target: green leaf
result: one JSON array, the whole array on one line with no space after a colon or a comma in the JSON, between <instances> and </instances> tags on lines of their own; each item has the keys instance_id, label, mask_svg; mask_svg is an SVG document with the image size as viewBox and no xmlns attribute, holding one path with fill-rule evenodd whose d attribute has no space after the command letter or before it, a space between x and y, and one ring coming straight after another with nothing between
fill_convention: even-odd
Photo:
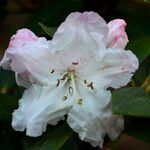
<instances>
[{"instance_id":1,"label":"green leaf","mask_svg":"<svg viewBox=\"0 0 150 150\"><path fill-rule=\"evenodd\" d=\"M7 121L6 120L2 122L1 120L0 125L0 149L3 150L22 150L21 143L20 144L21 140L21 136L19 135L22 135L18 132L17 132L13 129L12 128L11 124L11 120Z\"/></svg>"},{"instance_id":2,"label":"green leaf","mask_svg":"<svg viewBox=\"0 0 150 150\"><path fill-rule=\"evenodd\" d=\"M149 37L145 37L143 38L142 38L138 40L137 40L131 44L132 43L129 44L127 48L132 50L132 51L138 58L140 62L140 63L144 61L150 54L150 38Z\"/></svg>"},{"instance_id":3,"label":"green leaf","mask_svg":"<svg viewBox=\"0 0 150 150\"><path fill-rule=\"evenodd\" d=\"M58 127L57 125L57 128L50 131L49 132L47 131L48 134L44 136L36 142L32 143L33 144L28 147L25 148L28 150L60 150L68 139L70 138L73 132L67 125L68 124L65 124ZM31 142L31 139L30 140Z\"/></svg>"},{"instance_id":4,"label":"green leaf","mask_svg":"<svg viewBox=\"0 0 150 150\"><path fill-rule=\"evenodd\" d=\"M48 27L41 23L39 23L39 24L46 33L51 37L53 37L54 34L57 28L55 27Z\"/></svg>"},{"instance_id":5,"label":"green leaf","mask_svg":"<svg viewBox=\"0 0 150 150\"><path fill-rule=\"evenodd\" d=\"M150 0L143 0L143 2L150 4Z\"/></svg>"},{"instance_id":6,"label":"green leaf","mask_svg":"<svg viewBox=\"0 0 150 150\"><path fill-rule=\"evenodd\" d=\"M15 80L14 73L10 71L7 71L0 69L0 93L5 94L5 93L10 94L14 93L16 89L17 86Z\"/></svg>"},{"instance_id":7,"label":"green leaf","mask_svg":"<svg viewBox=\"0 0 150 150\"><path fill-rule=\"evenodd\" d=\"M144 60L140 65L139 68L134 75L134 77L133 78L136 83L136 85L141 86L145 80L150 74L150 66L149 68L150 64L150 59L148 59Z\"/></svg>"},{"instance_id":8,"label":"green leaf","mask_svg":"<svg viewBox=\"0 0 150 150\"><path fill-rule=\"evenodd\" d=\"M4 94L0 94L0 120L3 120L10 119L12 115L12 112L15 111L13 110L17 108L18 104L18 100L14 98L15 97L10 95Z\"/></svg>"},{"instance_id":9,"label":"green leaf","mask_svg":"<svg viewBox=\"0 0 150 150\"><path fill-rule=\"evenodd\" d=\"M130 88L125 88L119 89L114 91L112 95L112 102L111 100L112 108L112 112L115 114L130 116L143 117L145 117L150 118L150 100L149 96L145 93L143 89L139 88L129 87Z\"/></svg>"},{"instance_id":10,"label":"green leaf","mask_svg":"<svg viewBox=\"0 0 150 150\"><path fill-rule=\"evenodd\" d=\"M56 27L60 25L60 23L61 23L65 20L66 16L70 14L71 12L76 11L81 11L82 1L78 0L58 0L56 1L55 1L50 5L40 10L33 14L29 20L26 25L26 27L30 29L34 32L39 35L43 35L43 31L42 30L37 24L40 22L41 22L46 25L52 27Z\"/></svg>"},{"instance_id":11,"label":"green leaf","mask_svg":"<svg viewBox=\"0 0 150 150\"><path fill-rule=\"evenodd\" d=\"M69 138L67 142L62 146L61 150L70 150L70 146L71 148L71 150L82 150L78 148L80 147L79 146L74 137L70 137L72 138Z\"/></svg>"},{"instance_id":12,"label":"green leaf","mask_svg":"<svg viewBox=\"0 0 150 150\"><path fill-rule=\"evenodd\" d=\"M18 101L22 95L23 91L23 88L17 86L14 75L14 73L10 71L7 71L0 69L0 76L1 74L0 79L0 120L7 120L11 119L12 115L12 113L18 106Z\"/></svg>"}]
</instances>

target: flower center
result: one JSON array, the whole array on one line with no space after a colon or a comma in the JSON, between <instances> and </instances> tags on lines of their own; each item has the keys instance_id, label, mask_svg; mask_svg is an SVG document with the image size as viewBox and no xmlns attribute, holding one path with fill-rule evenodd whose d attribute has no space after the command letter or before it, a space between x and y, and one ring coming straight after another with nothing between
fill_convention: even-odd
<instances>
[{"instance_id":1,"label":"flower center","mask_svg":"<svg viewBox=\"0 0 150 150\"><path fill-rule=\"evenodd\" d=\"M82 78L75 73L75 70L67 70L60 79L57 79L57 81L56 86L59 87L61 83L62 84L66 84L68 89L68 92L66 92L70 94L68 95L70 95L74 97L75 101L80 105L82 105L82 101L83 101L81 97L80 98L79 94L76 84L77 86L77 82L81 83L81 85L89 91L91 92L92 90L92 92L95 91L93 82L88 82L86 79ZM69 99L68 98L68 96L67 98L68 94L66 94L62 99L65 100Z\"/></svg>"}]
</instances>

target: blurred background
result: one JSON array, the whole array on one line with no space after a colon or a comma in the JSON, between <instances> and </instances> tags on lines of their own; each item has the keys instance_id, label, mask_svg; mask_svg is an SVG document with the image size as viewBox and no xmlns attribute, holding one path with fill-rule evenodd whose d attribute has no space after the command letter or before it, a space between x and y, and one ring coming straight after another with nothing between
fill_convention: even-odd
<instances>
[{"instance_id":1,"label":"blurred background","mask_svg":"<svg viewBox=\"0 0 150 150\"><path fill-rule=\"evenodd\" d=\"M128 25L127 27L127 31L130 41L133 40L145 37L150 35L150 0L1 0L0 3L0 46L2 52L7 46L8 42L11 35L16 32L16 30L20 28L27 27L34 31L37 35L41 36L43 31L38 25L39 21L47 26L53 26L57 27L66 17L70 12L77 11L95 11L99 13L107 22L115 18L121 18L125 19Z\"/></svg>"},{"instance_id":2,"label":"blurred background","mask_svg":"<svg viewBox=\"0 0 150 150\"><path fill-rule=\"evenodd\" d=\"M127 47L132 48L133 46L133 51L135 51L137 56L139 55L141 56L140 60L143 64L134 80L138 80L138 84L141 84L147 74L141 74L141 69L143 72L143 66L145 65L150 66L148 55L147 57L146 53L150 52L150 0L1 0L0 3L0 59L8 45L9 39L16 31L21 28L29 28L39 36L45 36L49 38L38 24L40 22L47 26L54 27L58 27L62 21L66 18L66 16L72 12L77 11L94 11L98 13L108 22L113 19L118 18L124 19L127 23L127 28L126 30L130 41ZM0 126L0 132L2 133L0 136L0 150L13 150L16 148L16 144L19 149L21 149L20 142L10 140L15 137L19 137L21 135L16 135L9 125L3 122ZM119 143L115 149L120 150L149 150L150 146L149 142L145 142L129 135L123 135ZM6 126L9 131L5 131ZM103 149L109 149L107 146ZM150 138L145 141L150 141ZM135 42L137 46L135 48ZM0 76L2 78L1 73Z\"/></svg>"}]
</instances>

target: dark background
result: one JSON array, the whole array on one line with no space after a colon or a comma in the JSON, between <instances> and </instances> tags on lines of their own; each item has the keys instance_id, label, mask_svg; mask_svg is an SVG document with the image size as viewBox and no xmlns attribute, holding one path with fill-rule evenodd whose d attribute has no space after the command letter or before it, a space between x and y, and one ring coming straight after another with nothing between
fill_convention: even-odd
<instances>
[{"instance_id":1,"label":"dark background","mask_svg":"<svg viewBox=\"0 0 150 150\"><path fill-rule=\"evenodd\" d=\"M49 38L43 31L41 27L37 24L40 22L47 26L54 27L58 27L61 22L65 19L68 14L74 11L94 11L98 13L108 22L113 19L120 18L124 19L127 23L127 28L126 30L130 41L128 45L146 38L150 37L150 0L1 0L0 3L0 58L3 54L8 45L9 39L16 31L17 29L21 28L26 27L30 29L35 32L39 36L45 36ZM20 137L19 133L12 131L9 121L3 122L2 123L0 119L0 149L3 150L7 149L14 150L16 146L16 148L21 148L20 144L16 139L14 143L11 139ZM123 135L117 147L118 150L150 150L150 145L149 143L127 135ZM150 43L145 43L146 47L150 48ZM10 144L9 148L6 146Z\"/></svg>"}]
</instances>

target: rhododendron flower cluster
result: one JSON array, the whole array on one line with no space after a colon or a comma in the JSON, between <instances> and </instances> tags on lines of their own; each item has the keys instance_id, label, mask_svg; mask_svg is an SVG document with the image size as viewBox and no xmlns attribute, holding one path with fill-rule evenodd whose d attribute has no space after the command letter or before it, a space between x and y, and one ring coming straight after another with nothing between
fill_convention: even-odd
<instances>
[{"instance_id":1,"label":"rhododendron flower cluster","mask_svg":"<svg viewBox=\"0 0 150 150\"><path fill-rule=\"evenodd\" d=\"M126 85L130 81L133 74L138 67L138 60L134 54L129 50L124 50L128 40L125 30L126 24L124 20L118 19L112 21L107 24L97 13L91 12L84 12L82 13L76 12L70 14L57 30L51 41L43 37L37 37L34 33L27 29L18 30L16 34L12 36L8 47L1 62L1 66L5 69L9 69L15 72L16 80L17 84L26 88L26 89L22 97L19 101L19 108L13 112L12 119L12 127L17 131L25 131L28 136L36 137L42 135L42 133L46 131L46 126L49 124L55 125L66 116L66 120L69 126L79 135L80 139L89 142L94 146L98 146L102 147L105 135L108 135L113 140L117 138L122 130L124 122L122 116L117 116L112 114L110 106L111 94L109 87L116 89Z\"/></svg>"}]
</instances>

